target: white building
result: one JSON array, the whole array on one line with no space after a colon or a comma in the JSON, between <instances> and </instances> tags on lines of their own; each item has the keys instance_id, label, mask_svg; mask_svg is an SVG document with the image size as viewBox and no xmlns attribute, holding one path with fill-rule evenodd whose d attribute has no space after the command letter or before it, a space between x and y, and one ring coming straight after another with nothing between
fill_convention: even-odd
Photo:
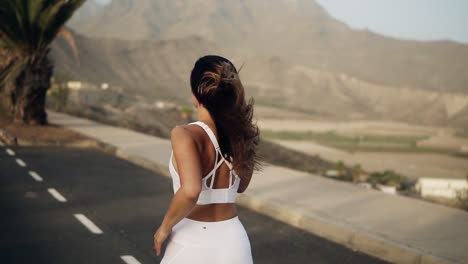
<instances>
[{"instance_id":1,"label":"white building","mask_svg":"<svg viewBox=\"0 0 468 264\"><path fill-rule=\"evenodd\" d=\"M83 86L82 82L76 81L69 81L67 82L67 86L69 89L76 90L80 90Z\"/></svg>"},{"instance_id":2,"label":"white building","mask_svg":"<svg viewBox=\"0 0 468 264\"><path fill-rule=\"evenodd\" d=\"M416 186L416 190L420 193L422 197L441 197L445 198L454 199L457 197L457 193L468 189L468 181L465 179L453 179L431 178L420 178Z\"/></svg>"},{"instance_id":3,"label":"white building","mask_svg":"<svg viewBox=\"0 0 468 264\"><path fill-rule=\"evenodd\" d=\"M66 84L68 89L73 90L81 90L92 89L96 89L96 85L92 83L77 81L68 81Z\"/></svg>"}]
</instances>

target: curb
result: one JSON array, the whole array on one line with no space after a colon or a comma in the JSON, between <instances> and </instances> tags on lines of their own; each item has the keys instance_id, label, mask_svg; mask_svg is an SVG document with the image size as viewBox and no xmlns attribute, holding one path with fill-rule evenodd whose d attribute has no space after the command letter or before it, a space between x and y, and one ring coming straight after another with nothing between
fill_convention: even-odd
<instances>
[{"instance_id":1,"label":"curb","mask_svg":"<svg viewBox=\"0 0 468 264\"><path fill-rule=\"evenodd\" d=\"M313 234L323 238L345 246L355 251L359 251L386 261L394 263L431 264L454 263L448 260L439 258L412 248L402 244L378 237L367 232L350 227L316 215L306 215L305 213L279 206L279 205L257 198L252 195L243 194L238 196L237 203L240 205L255 211Z\"/></svg>"},{"instance_id":2,"label":"curb","mask_svg":"<svg viewBox=\"0 0 468 264\"><path fill-rule=\"evenodd\" d=\"M126 160L136 165L162 175L168 178L172 178L171 177L168 167L160 166L145 158L129 154L124 152L125 151L118 150L115 152L115 156Z\"/></svg>"}]
</instances>

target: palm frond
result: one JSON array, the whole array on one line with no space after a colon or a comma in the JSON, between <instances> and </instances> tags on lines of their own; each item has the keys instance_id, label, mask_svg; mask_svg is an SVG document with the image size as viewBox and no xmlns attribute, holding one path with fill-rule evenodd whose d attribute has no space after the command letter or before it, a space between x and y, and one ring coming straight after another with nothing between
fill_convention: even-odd
<instances>
[{"instance_id":1,"label":"palm frond","mask_svg":"<svg viewBox=\"0 0 468 264\"><path fill-rule=\"evenodd\" d=\"M33 54L41 50L46 49L55 38L60 30L77 9L86 1L84 0L0 0L0 23L1 41L8 48L24 54Z\"/></svg>"},{"instance_id":2,"label":"palm frond","mask_svg":"<svg viewBox=\"0 0 468 264\"><path fill-rule=\"evenodd\" d=\"M72 16L77 9L86 1L84 0L70 0L61 6L60 10L54 14L52 9L51 12L48 16L52 18L47 25L43 32L43 44L49 45L57 35L60 30L64 25Z\"/></svg>"},{"instance_id":3,"label":"palm frond","mask_svg":"<svg viewBox=\"0 0 468 264\"><path fill-rule=\"evenodd\" d=\"M75 59L76 60L78 65L80 64L79 58L78 56L78 52L73 36L70 31L69 31L64 28L63 28L59 31L58 35L63 37L71 48Z\"/></svg>"},{"instance_id":4,"label":"palm frond","mask_svg":"<svg viewBox=\"0 0 468 264\"><path fill-rule=\"evenodd\" d=\"M22 46L25 41L24 35L25 33L21 25L20 21L18 21L18 12L16 4L15 6L16 1L9 0L0 1L0 29L2 42L10 49L22 49Z\"/></svg>"}]
</instances>

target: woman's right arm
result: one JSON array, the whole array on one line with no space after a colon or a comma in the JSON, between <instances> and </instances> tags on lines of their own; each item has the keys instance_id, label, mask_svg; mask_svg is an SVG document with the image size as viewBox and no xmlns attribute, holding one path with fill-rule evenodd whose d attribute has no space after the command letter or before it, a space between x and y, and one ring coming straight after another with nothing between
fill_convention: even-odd
<instances>
[{"instance_id":1,"label":"woman's right arm","mask_svg":"<svg viewBox=\"0 0 468 264\"><path fill-rule=\"evenodd\" d=\"M173 227L182 219L188 215L195 206L202 188L201 161L195 141L191 135L190 131L182 126L176 126L171 132L171 142L177 165L178 173L180 177L181 186L172 199L163 220L154 237L154 242L157 255L160 255L162 245L171 232Z\"/></svg>"}]
</instances>

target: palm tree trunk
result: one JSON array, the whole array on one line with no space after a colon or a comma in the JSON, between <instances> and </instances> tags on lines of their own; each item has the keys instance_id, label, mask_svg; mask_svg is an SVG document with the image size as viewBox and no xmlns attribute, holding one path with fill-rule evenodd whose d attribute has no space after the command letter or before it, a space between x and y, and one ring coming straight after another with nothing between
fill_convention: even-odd
<instances>
[{"instance_id":1,"label":"palm tree trunk","mask_svg":"<svg viewBox=\"0 0 468 264\"><path fill-rule=\"evenodd\" d=\"M12 96L16 88L15 81L18 71L21 67L19 62L19 58L13 55L4 49L0 49L0 108L2 112L6 112L11 116L14 112L14 105Z\"/></svg>"},{"instance_id":2,"label":"palm tree trunk","mask_svg":"<svg viewBox=\"0 0 468 264\"><path fill-rule=\"evenodd\" d=\"M21 123L47 125L47 114L45 110L45 106L47 90L50 88L51 77L53 72L53 65L48 56L50 49L48 49L34 57L32 57L28 60L23 69L16 79L15 88L11 99L14 106L14 120Z\"/></svg>"}]
</instances>

